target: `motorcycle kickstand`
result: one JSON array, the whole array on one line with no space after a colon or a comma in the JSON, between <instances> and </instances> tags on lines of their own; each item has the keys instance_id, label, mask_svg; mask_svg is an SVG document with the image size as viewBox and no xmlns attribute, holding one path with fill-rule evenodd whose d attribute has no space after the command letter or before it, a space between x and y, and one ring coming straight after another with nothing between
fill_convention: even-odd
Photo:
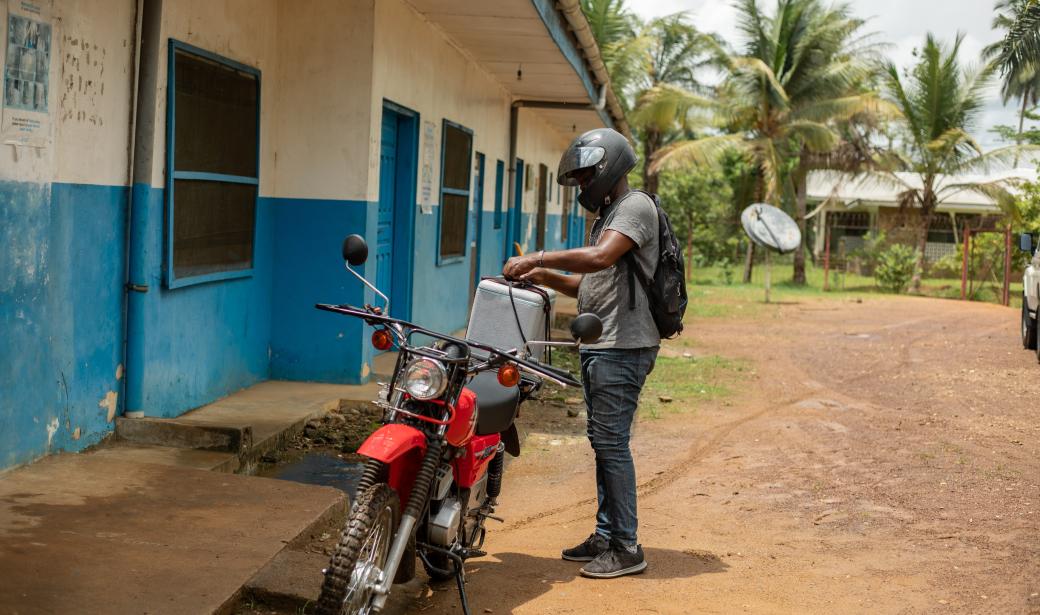
<instances>
[{"instance_id":1,"label":"motorcycle kickstand","mask_svg":"<svg viewBox=\"0 0 1040 615\"><path fill-rule=\"evenodd\" d=\"M460 566L458 571L455 576L455 579L457 584L463 615L471 615L468 604L467 593L465 587L466 582L464 569Z\"/></svg>"}]
</instances>

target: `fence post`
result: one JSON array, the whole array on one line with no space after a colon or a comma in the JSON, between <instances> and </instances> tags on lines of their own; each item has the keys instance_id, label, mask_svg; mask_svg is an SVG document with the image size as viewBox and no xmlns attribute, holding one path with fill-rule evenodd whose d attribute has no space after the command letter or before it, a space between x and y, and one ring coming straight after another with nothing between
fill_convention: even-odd
<instances>
[{"instance_id":1,"label":"fence post","mask_svg":"<svg viewBox=\"0 0 1040 615\"><path fill-rule=\"evenodd\" d=\"M1011 226L1007 225L1005 229L1005 241L1004 264L1003 295L1002 294L1003 305L1009 306L1010 302L1010 286L1011 264Z\"/></svg>"},{"instance_id":2,"label":"fence post","mask_svg":"<svg viewBox=\"0 0 1040 615\"><path fill-rule=\"evenodd\" d=\"M967 292L967 280L968 260L971 231L970 228L965 227L963 234L963 247L962 266L961 289L961 300L965 300Z\"/></svg>"},{"instance_id":3,"label":"fence post","mask_svg":"<svg viewBox=\"0 0 1040 615\"><path fill-rule=\"evenodd\" d=\"M824 264L825 274L823 286L823 291L829 291L829 278L830 256L830 225L826 223L826 213L824 213L825 227L825 251Z\"/></svg>"}]
</instances>

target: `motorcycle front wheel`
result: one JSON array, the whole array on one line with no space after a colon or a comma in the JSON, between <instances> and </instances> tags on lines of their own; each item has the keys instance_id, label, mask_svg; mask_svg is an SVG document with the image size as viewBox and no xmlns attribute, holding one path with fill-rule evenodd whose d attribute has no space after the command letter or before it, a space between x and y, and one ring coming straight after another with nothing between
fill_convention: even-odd
<instances>
[{"instance_id":1,"label":"motorcycle front wheel","mask_svg":"<svg viewBox=\"0 0 1040 615\"><path fill-rule=\"evenodd\" d=\"M315 611L315 615L368 615L371 611L371 602L374 597L373 590L386 566L389 552L399 515L399 500L393 489L385 483L377 483L358 493L356 501L346 526L330 560Z\"/></svg>"}]
</instances>

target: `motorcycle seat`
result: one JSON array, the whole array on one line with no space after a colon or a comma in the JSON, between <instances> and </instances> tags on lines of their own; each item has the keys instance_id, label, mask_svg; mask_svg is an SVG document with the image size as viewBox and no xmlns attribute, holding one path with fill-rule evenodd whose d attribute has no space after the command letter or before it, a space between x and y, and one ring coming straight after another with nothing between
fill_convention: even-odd
<instances>
[{"instance_id":1,"label":"motorcycle seat","mask_svg":"<svg viewBox=\"0 0 1040 615\"><path fill-rule=\"evenodd\" d=\"M478 415L476 431L477 435L488 435L505 431L515 420L519 405L519 388L515 386L507 388L498 383L497 372L487 371L476 375L466 386L477 396Z\"/></svg>"}]
</instances>

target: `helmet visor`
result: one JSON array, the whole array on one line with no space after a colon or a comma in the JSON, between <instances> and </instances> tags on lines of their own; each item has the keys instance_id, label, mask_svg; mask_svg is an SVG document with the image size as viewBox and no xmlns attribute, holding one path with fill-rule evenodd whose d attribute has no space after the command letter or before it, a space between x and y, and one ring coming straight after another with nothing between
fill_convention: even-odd
<instances>
[{"instance_id":1,"label":"helmet visor","mask_svg":"<svg viewBox=\"0 0 1040 615\"><path fill-rule=\"evenodd\" d=\"M563 155L559 164L557 176L558 182L562 185L574 186L578 185L578 180L570 175L575 171L593 166L600 162L605 156L605 149L601 147L571 147Z\"/></svg>"}]
</instances>

